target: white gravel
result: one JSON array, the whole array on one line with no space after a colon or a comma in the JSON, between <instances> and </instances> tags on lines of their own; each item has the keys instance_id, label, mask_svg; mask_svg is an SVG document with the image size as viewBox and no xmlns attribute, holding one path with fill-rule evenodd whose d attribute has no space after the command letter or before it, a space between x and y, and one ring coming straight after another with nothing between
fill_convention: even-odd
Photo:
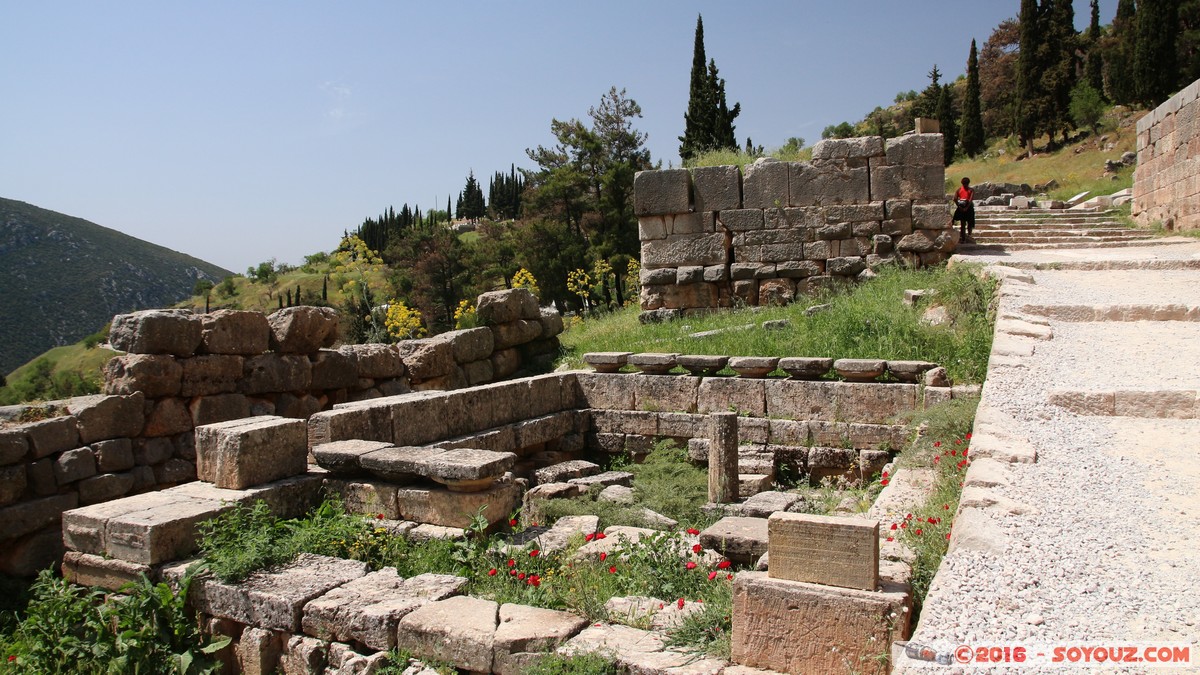
<instances>
[{"instance_id":1,"label":"white gravel","mask_svg":"<svg viewBox=\"0 0 1200 675\"><path fill-rule=\"evenodd\" d=\"M1014 641L1030 645L1102 641L1108 643L1189 642L1200 665L1200 594L1193 588L1200 577L1200 558L1190 541L1200 529L1200 451L1200 420L1167 420L1077 416L1046 403L1049 389L1200 389L1200 324L1181 322L1052 323L1054 340L1037 342L1036 354L1023 360L1027 366L992 368L984 388L984 400L1011 416L1040 456L1036 464L1014 466L1011 484L993 491L1034 508L1029 515L996 515L992 525L1009 540L1004 556L958 549L946 558L933 586L913 640L948 652L959 645L982 646ZM1144 272L1032 272L1039 288L1021 297L1006 297L1001 310L1014 312L1022 304L1161 304L1168 301L1200 306L1200 271ZM1058 668L1024 666L987 672L1063 672ZM1104 672L1145 672L1146 667L1108 668ZM1195 666L1162 672L1199 672ZM957 672L942 665L937 672Z\"/></svg>"}]
</instances>

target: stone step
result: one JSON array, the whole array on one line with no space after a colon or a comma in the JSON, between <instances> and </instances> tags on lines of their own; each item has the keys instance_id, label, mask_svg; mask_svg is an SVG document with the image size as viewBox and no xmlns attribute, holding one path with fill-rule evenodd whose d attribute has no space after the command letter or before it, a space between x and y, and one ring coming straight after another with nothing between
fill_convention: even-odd
<instances>
[{"instance_id":1,"label":"stone step","mask_svg":"<svg viewBox=\"0 0 1200 675\"><path fill-rule=\"evenodd\" d=\"M1089 231L1083 231L1075 233L1067 233L1051 231L1046 232L1026 233L981 232L977 231L971 236L975 240L1002 243L1009 242L1036 243L1046 241L1074 241L1137 240L1150 238L1154 235L1140 233L1118 232L1105 232L1097 233Z\"/></svg>"},{"instance_id":2,"label":"stone step","mask_svg":"<svg viewBox=\"0 0 1200 675\"><path fill-rule=\"evenodd\" d=\"M958 252L963 254L978 253L985 253L1001 251L1086 248L1117 248L1151 246L1175 244L1192 243L1192 240L1171 241L1158 238L1140 240L1113 240L1101 242L1081 242L1077 241L1039 244L1019 243L1000 245L977 245L967 244L958 246Z\"/></svg>"},{"instance_id":3,"label":"stone step","mask_svg":"<svg viewBox=\"0 0 1200 675\"><path fill-rule=\"evenodd\" d=\"M381 448L361 455L358 460L362 468L383 479L409 483L412 477L417 476L426 478L442 483L455 490L470 491L486 489L515 464L517 457L515 453L466 448L447 450L442 448L423 446Z\"/></svg>"},{"instance_id":4,"label":"stone step","mask_svg":"<svg viewBox=\"0 0 1200 675\"><path fill-rule=\"evenodd\" d=\"M1013 244L1049 244L1060 243L1072 245L1097 244L1119 242L1142 241L1152 239L1148 236L1106 237L1096 237L1081 235L1080 236L1036 237L1032 236L1003 238L997 237L980 237L975 240L980 245L998 245L1005 246Z\"/></svg>"},{"instance_id":5,"label":"stone step","mask_svg":"<svg viewBox=\"0 0 1200 675\"><path fill-rule=\"evenodd\" d=\"M1112 228L1134 229L1119 222L1110 220L1098 220L1084 224L1076 223L1063 223L1059 221L1032 221L1017 223L1000 223L993 221L976 220L976 229L982 228L1006 230L1024 230L1046 228L1069 229Z\"/></svg>"}]
</instances>

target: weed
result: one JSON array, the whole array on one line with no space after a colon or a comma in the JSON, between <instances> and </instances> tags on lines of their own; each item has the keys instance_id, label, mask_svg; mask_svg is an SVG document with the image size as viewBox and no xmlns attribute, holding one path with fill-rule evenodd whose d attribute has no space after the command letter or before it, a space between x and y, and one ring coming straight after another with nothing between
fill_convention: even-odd
<instances>
[{"instance_id":1,"label":"weed","mask_svg":"<svg viewBox=\"0 0 1200 675\"><path fill-rule=\"evenodd\" d=\"M620 672L614 660L604 655L593 653L569 655L549 654L541 657L525 671L526 675L616 675Z\"/></svg>"}]
</instances>

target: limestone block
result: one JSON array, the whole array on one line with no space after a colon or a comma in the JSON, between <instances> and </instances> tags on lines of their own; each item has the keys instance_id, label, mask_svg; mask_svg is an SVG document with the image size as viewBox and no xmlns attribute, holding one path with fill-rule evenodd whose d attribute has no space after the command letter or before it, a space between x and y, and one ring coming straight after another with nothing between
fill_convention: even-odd
<instances>
[{"instance_id":1,"label":"limestone block","mask_svg":"<svg viewBox=\"0 0 1200 675\"><path fill-rule=\"evenodd\" d=\"M678 235L711 233L715 231L715 218L716 214L712 211L685 213L663 216L661 217L665 223L667 235Z\"/></svg>"},{"instance_id":2,"label":"limestone block","mask_svg":"<svg viewBox=\"0 0 1200 675\"><path fill-rule=\"evenodd\" d=\"M609 655L620 664L627 664L637 662L651 654L664 653L665 644L661 635L657 633L621 625L597 623L586 628L574 637L567 641L557 650L559 654L566 656L577 654L597 653ZM628 672L672 672L664 670L630 670Z\"/></svg>"},{"instance_id":3,"label":"limestone block","mask_svg":"<svg viewBox=\"0 0 1200 675\"><path fill-rule=\"evenodd\" d=\"M194 426L199 426L249 417L251 415L249 402L243 394L221 394L217 395L199 397L192 400L188 407L189 412Z\"/></svg>"},{"instance_id":4,"label":"limestone block","mask_svg":"<svg viewBox=\"0 0 1200 675\"><path fill-rule=\"evenodd\" d=\"M836 383L824 381L768 380L763 382L765 389L765 416L793 420L826 419L833 417L836 408Z\"/></svg>"},{"instance_id":5,"label":"limestone block","mask_svg":"<svg viewBox=\"0 0 1200 675\"><path fill-rule=\"evenodd\" d=\"M647 411L695 412L697 403L698 379L687 377L662 377L636 373L628 378L634 389L634 407L640 410Z\"/></svg>"},{"instance_id":6,"label":"limestone block","mask_svg":"<svg viewBox=\"0 0 1200 675\"><path fill-rule=\"evenodd\" d=\"M1193 418L1197 397L1196 392L1191 390L1160 390L1156 391L1116 390L1114 400L1114 416L1126 417L1166 418L1187 419Z\"/></svg>"},{"instance_id":7,"label":"limestone block","mask_svg":"<svg viewBox=\"0 0 1200 675\"><path fill-rule=\"evenodd\" d=\"M74 417L64 416L40 421L24 425L24 431L32 450L31 457L37 459L59 453L77 447L80 443L78 424Z\"/></svg>"},{"instance_id":8,"label":"limestone block","mask_svg":"<svg viewBox=\"0 0 1200 675\"><path fill-rule=\"evenodd\" d=\"M90 477L96 474L95 458L91 448L85 447L62 452L54 461L54 471L57 483L63 485Z\"/></svg>"},{"instance_id":9,"label":"limestone block","mask_svg":"<svg viewBox=\"0 0 1200 675\"><path fill-rule=\"evenodd\" d=\"M676 269L676 276L675 283L682 284L697 283L703 281L704 267L700 266L682 266Z\"/></svg>"},{"instance_id":10,"label":"limestone block","mask_svg":"<svg viewBox=\"0 0 1200 675\"><path fill-rule=\"evenodd\" d=\"M935 241L928 236L927 231L921 230L915 230L912 234L906 235L900 238L895 245L895 250L903 252L913 252L922 253L932 251L937 247Z\"/></svg>"},{"instance_id":11,"label":"limestone block","mask_svg":"<svg viewBox=\"0 0 1200 675\"><path fill-rule=\"evenodd\" d=\"M381 516L389 520L399 520L401 517L397 507L396 495L398 488L394 483L388 482L364 480L346 480L335 478L325 478L324 483L324 490L327 494L339 496L347 512L371 516Z\"/></svg>"},{"instance_id":12,"label":"limestone block","mask_svg":"<svg viewBox=\"0 0 1200 675\"><path fill-rule=\"evenodd\" d=\"M879 653L887 653L891 639L907 635L911 596L906 586L887 584L882 592L838 588L769 578L766 572L742 572L735 576L732 645L732 660L741 665L778 671L823 674L845 673L847 668L869 670Z\"/></svg>"},{"instance_id":13,"label":"limestone block","mask_svg":"<svg viewBox=\"0 0 1200 675\"><path fill-rule=\"evenodd\" d=\"M134 466L134 458L132 442L127 438L93 442L90 446L95 454L98 470L102 472L114 472L128 470Z\"/></svg>"},{"instance_id":14,"label":"limestone block","mask_svg":"<svg viewBox=\"0 0 1200 675\"><path fill-rule=\"evenodd\" d=\"M827 516L786 513L774 513L768 519L770 564L769 575L773 578L874 591L879 582L879 521L855 517Z\"/></svg>"},{"instance_id":15,"label":"limestone block","mask_svg":"<svg viewBox=\"0 0 1200 675\"><path fill-rule=\"evenodd\" d=\"M336 309L325 307L296 306L284 308L270 314L267 318L270 329L270 346L274 351L284 354L306 354L331 345L337 340L338 316Z\"/></svg>"},{"instance_id":16,"label":"limestone block","mask_svg":"<svg viewBox=\"0 0 1200 675\"><path fill-rule=\"evenodd\" d=\"M823 209L825 223L845 223L858 224L885 220L885 201L874 201L869 203L857 204L841 204L829 205Z\"/></svg>"},{"instance_id":17,"label":"limestone block","mask_svg":"<svg viewBox=\"0 0 1200 675\"><path fill-rule=\"evenodd\" d=\"M691 212L692 191L691 174L685 169L667 169L665 170L641 171L634 175L634 210L637 217Z\"/></svg>"},{"instance_id":18,"label":"limestone block","mask_svg":"<svg viewBox=\"0 0 1200 675\"><path fill-rule=\"evenodd\" d=\"M390 447L390 443L352 439L321 444L312 447L311 452L318 465L336 475L341 476L349 476L362 475L364 471L359 463L360 457L368 453L385 448Z\"/></svg>"},{"instance_id":19,"label":"limestone block","mask_svg":"<svg viewBox=\"0 0 1200 675\"><path fill-rule=\"evenodd\" d=\"M139 393L128 396L87 396L68 399L67 412L75 418L78 428L80 442L86 444L96 441L125 437L134 437L142 432L144 425L144 396Z\"/></svg>"},{"instance_id":20,"label":"limestone block","mask_svg":"<svg viewBox=\"0 0 1200 675\"><path fill-rule=\"evenodd\" d=\"M340 440L355 439L385 441L391 442L393 437L393 426L390 405L369 405L359 403L353 407L339 408L314 414L308 419L308 438L311 445Z\"/></svg>"},{"instance_id":21,"label":"limestone block","mask_svg":"<svg viewBox=\"0 0 1200 675\"><path fill-rule=\"evenodd\" d=\"M505 349L524 344L540 338L542 330L540 321L536 320L523 319L511 322L491 325L490 329L493 335L495 349Z\"/></svg>"},{"instance_id":22,"label":"limestone block","mask_svg":"<svg viewBox=\"0 0 1200 675\"><path fill-rule=\"evenodd\" d=\"M142 435L146 437L152 437L171 436L190 431L193 427L192 416L184 401L177 398L163 398L153 403L146 415L146 420Z\"/></svg>"},{"instance_id":23,"label":"limestone block","mask_svg":"<svg viewBox=\"0 0 1200 675\"><path fill-rule=\"evenodd\" d=\"M474 386L492 381L494 378L494 368L489 358L464 364L462 366L463 371L467 381L468 386Z\"/></svg>"},{"instance_id":24,"label":"limestone block","mask_svg":"<svg viewBox=\"0 0 1200 675\"><path fill-rule=\"evenodd\" d=\"M196 434L197 472L200 479L222 488L241 489L304 473L307 467L307 427L303 421L274 417L258 417L197 427Z\"/></svg>"},{"instance_id":25,"label":"limestone block","mask_svg":"<svg viewBox=\"0 0 1200 675\"><path fill-rule=\"evenodd\" d=\"M63 557L62 570L64 578L72 583L84 586L104 588L115 592L127 584L140 581L142 575L153 577L153 571L150 566L76 551L66 551Z\"/></svg>"},{"instance_id":26,"label":"limestone block","mask_svg":"<svg viewBox=\"0 0 1200 675\"><path fill-rule=\"evenodd\" d=\"M836 400L840 418L848 421L875 424L884 424L899 415L916 409L918 384L878 384L843 382L833 384L836 394Z\"/></svg>"},{"instance_id":27,"label":"limestone block","mask_svg":"<svg viewBox=\"0 0 1200 675\"><path fill-rule=\"evenodd\" d=\"M888 165L907 165L936 167L944 167L943 138L941 134L910 134L887 139L885 143L885 153Z\"/></svg>"},{"instance_id":28,"label":"limestone block","mask_svg":"<svg viewBox=\"0 0 1200 675\"><path fill-rule=\"evenodd\" d=\"M826 261L826 269L829 274L839 276L855 276L867 268L861 257L853 256L851 257L843 257L831 258Z\"/></svg>"},{"instance_id":29,"label":"limestone block","mask_svg":"<svg viewBox=\"0 0 1200 675\"><path fill-rule=\"evenodd\" d=\"M704 435L707 423L707 415L665 412L658 414L658 428L657 435L666 437L689 438Z\"/></svg>"},{"instance_id":30,"label":"limestone block","mask_svg":"<svg viewBox=\"0 0 1200 675\"><path fill-rule=\"evenodd\" d=\"M735 563L744 564L752 564L764 553L768 551L768 520L764 518L752 518L728 515L702 531L700 535L700 544L705 548L717 551Z\"/></svg>"},{"instance_id":31,"label":"limestone block","mask_svg":"<svg viewBox=\"0 0 1200 675\"><path fill-rule=\"evenodd\" d=\"M886 373L887 365L886 361L875 359L839 359L834 362L833 367L837 374L849 381L862 382L870 382Z\"/></svg>"},{"instance_id":32,"label":"limestone block","mask_svg":"<svg viewBox=\"0 0 1200 675\"><path fill-rule=\"evenodd\" d=\"M767 518L777 512L785 512L802 498L795 493L774 491L762 491L747 498L742 505L742 512L746 517L761 518ZM768 549L771 545L770 522L768 524Z\"/></svg>"},{"instance_id":33,"label":"limestone block","mask_svg":"<svg viewBox=\"0 0 1200 675\"><path fill-rule=\"evenodd\" d=\"M507 518L521 501L521 487L515 483L506 481L498 481L489 489L477 492L456 492L445 489L419 486L402 487L397 490L397 508L401 519L442 526L464 528L469 527L474 516L482 506L486 505L483 515L490 525Z\"/></svg>"},{"instance_id":34,"label":"limestone block","mask_svg":"<svg viewBox=\"0 0 1200 675\"><path fill-rule=\"evenodd\" d=\"M501 382L472 388L446 395L448 403L460 402L466 418L456 426L464 433L495 427L516 422L530 417L531 404L529 382L521 380ZM454 413L441 413L449 416ZM456 425L451 424L452 431Z\"/></svg>"},{"instance_id":35,"label":"limestone block","mask_svg":"<svg viewBox=\"0 0 1200 675\"><path fill-rule=\"evenodd\" d=\"M664 239L646 242L642 245L642 264L649 269L668 267L677 267L681 265L712 265L727 263L724 232L698 235L672 235Z\"/></svg>"},{"instance_id":36,"label":"limestone block","mask_svg":"<svg viewBox=\"0 0 1200 675\"><path fill-rule=\"evenodd\" d=\"M752 164L745 167L742 188L744 208L751 209L782 208L789 205L789 187L788 182L789 164L769 158L760 158Z\"/></svg>"},{"instance_id":37,"label":"limestone block","mask_svg":"<svg viewBox=\"0 0 1200 675\"><path fill-rule=\"evenodd\" d=\"M790 165L790 206L825 206L837 204L850 204L863 203L872 201L869 188L868 173L866 166L852 168L837 162L821 163L795 162Z\"/></svg>"},{"instance_id":38,"label":"limestone block","mask_svg":"<svg viewBox=\"0 0 1200 675\"><path fill-rule=\"evenodd\" d=\"M176 359L170 355L124 354L111 359L103 366L104 378L104 393L126 395L142 392L147 398L158 398L166 396L175 396L180 393L182 374L182 367Z\"/></svg>"},{"instance_id":39,"label":"limestone block","mask_svg":"<svg viewBox=\"0 0 1200 675\"><path fill-rule=\"evenodd\" d=\"M942 201L932 204L913 203L912 208L912 220L914 229L937 230L949 229L952 225L952 211L950 205Z\"/></svg>"},{"instance_id":40,"label":"limestone block","mask_svg":"<svg viewBox=\"0 0 1200 675\"><path fill-rule=\"evenodd\" d=\"M1113 416L1115 412L1115 392L1109 391L1068 391L1052 390L1048 395L1048 402L1080 415L1092 415Z\"/></svg>"},{"instance_id":41,"label":"limestone block","mask_svg":"<svg viewBox=\"0 0 1200 675\"><path fill-rule=\"evenodd\" d=\"M790 260L788 261L781 261L776 264L776 275L781 278L790 279L800 279L823 274L825 270L819 262L807 260Z\"/></svg>"},{"instance_id":42,"label":"limestone block","mask_svg":"<svg viewBox=\"0 0 1200 675\"><path fill-rule=\"evenodd\" d=\"M468 596L458 596L427 604L403 617L398 626L396 646L418 657L443 661L461 669L479 672L492 672L494 640L499 620L497 603Z\"/></svg>"},{"instance_id":43,"label":"limestone block","mask_svg":"<svg viewBox=\"0 0 1200 675\"><path fill-rule=\"evenodd\" d=\"M658 433L658 415L651 411L639 411L594 409L590 412L589 419L590 428L600 433L629 433L653 436Z\"/></svg>"},{"instance_id":44,"label":"limestone block","mask_svg":"<svg viewBox=\"0 0 1200 675\"><path fill-rule=\"evenodd\" d=\"M397 631L401 619L413 611L431 602L442 600L462 592L467 582L467 578L440 574L423 574L407 579L400 578L394 569L387 568L353 580L307 603L303 608L302 627L306 634L324 640L360 643L372 649L384 651L395 648Z\"/></svg>"},{"instance_id":45,"label":"limestone block","mask_svg":"<svg viewBox=\"0 0 1200 675\"><path fill-rule=\"evenodd\" d=\"M446 375L453 371L456 364L452 342L433 338L428 339L404 340L397 344L397 350L403 360L408 375L416 382Z\"/></svg>"},{"instance_id":46,"label":"limestone block","mask_svg":"<svg viewBox=\"0 0 1200 675\"><path fill-rule=\"evenodd\" d=\"M248 395L285 392L293 392L307 390L311 382L311 365L307 356L300 354L287 354L267 353L244 359L242 377L238 384L239 392Z\"/></svg>"},{"instance_id":47,"label":"limestone block","mask_svg":"<svg viewBox=\"0 0 1200 675\"><path fill-rule=\"evenodd\" d=\"M597 474L576 478L569 479L568 483L587 487L594 486L606 486L619 485L628 487L632 485L633 474L629 472L617 471L607 471Z\"/></svg>"},{"instance_id":48,"label":"limestone block","mask_svg":"<svg viewBox=\"0 0 1200 675\"><path fill-rule=\"evenodd\" d=\"M638 223L639 241L645 242L646 241L665 238L670 230L666 216L643 216L638 218Z\"/></svg>"},{"instance_id":49,"label":"limestone block","mask_svg":"<svg viewBox=\"0 0 1200 675\"><path fill-rule=\"evenodd\" d=\"M514 435L513 448L528 448L553 441L575 431L580 425L576 414L572 411L556 413L526 420L516 423L513 427Z\"/></svg>"},{"instance_id":50,"label":"limestone block","mask_svg":"<svg viewBox=\"0 0 1200 675\"><path fill-rule=\"evenodd\" d=\"M765 226L764 211L760 208L752 209L732 209L721 212L718 217L721 226L728 230L735 232L742 232L758 230L762 230Z\"/></svg>"},{"instance_id":51,"label":"limestone block","mask_svg":"<svg viewBox=\"0 0 1200 675\"><path fill-rule=\"evenodd\" d=\"M493 369L495 378L505 378L515 373L520 367L520 355L518 350L514 349L505 349L494 352L490 359Z\"/></svg>"},{"instance_id":52,"label":"limestone block","mask_svg":"<svg viewBox=\"0 0 1200 675\"><path fill-rule=\"evenodd\" d=\"M199 317L202 329L200 346L197 351L202 354L229 355L255 355L264 352L268 349L271 330L266 317L259 312L223 309L204 314Z\"/></svg>"},{"instance_id":53,"label":"limestone block","mask_svg":"<svg viewBox=\"0 0 1200 675\"><path fill-rule=\"evenodd\" d=\"M238 380L243 376L243 360L241 356L225 355L201 355L179 361L182 366L182 384L179 394L186 397L211 395L236 391Z\"/></svg>"},{"instance_id":54,"label":"limestone block","mask_svg":"<svg viewBox=\"0 0 1200 675\"><path fill-rule=\"evenodd\" d=\"M357 386L358 380L357 366L352 357L340 351L324 349L310 355L311 369L311 388L321 390L349 388Z\"/></svg>"},{"instance_id":55,"label":"limestone block","mask_svg":"<svg viewBox=\"0 0 1200 675\"><path fill-rule=\"evenodd\" d=\"M938 167L930 167L906 165L872 167L870 174L870 201L898 199L928 201L944 198L944 172Z\"/></svg>"},{"instance_id":56,"label":"limestone block","mask_svg":"<svg viewBox=\"0 0 1200 675\"><path fill-rule=\"evenodd\" d=\"M880 157L884 155L884 142L882 137L876 136L861 137L840 139L825 139L820 141L813 146L812 160L864 160L871 157Z\"/></svg>"},{"instance_id":57,"label":"limestone block","mask_svg":"<svg viewBox=\"0 0 1200 675\"><path fill-rule=\"evenodd\" d=\"M848 222L835 222L816 228L815 233L816 239L826 241L844 239L851 236L851 224Z\"/></svg>"},{"instance_id":58,"label":"limestone block","mask_svg":"<svg viewBox=\"0 0 1200 675\"><path fill-rule=\"evenodd\" d=\"M77 486L80 504L86 505L113 500L130 492L134 488L135 478L131 473L105 473L81 480Z\"/></svg>"},{"instance_id":59,"label":"limestone block","mask_svg":"<svg viewBox=\"0 0 1200 675\"><path fill-rule=\"evenodd\" d=\"M292 562L275 569L255 573L240 584L228 584L207 576L194 578L188 598L198 610L210 615L273 630L296 632L300 631L304 607L307 603L346 583L367 575L367 565L361 562L304 553ZM175 565L164 569L164 576L176 580L182 576L185 566Z\"/></svg>"},{"instance_id":60,"label":"limestone block","mask_svg":"<svg viewBox=\"0 0 1200 675\"><path fill-rule=\"evenodd\" d=\"M545 652L551 652L583 630L589 624L587 619L571 613L508 603L499 607L498 624L493 645L494 654L492 672L502 675L523 675Z\"/></svg>"},{"instance_id":61,"label":"limestone block","mask_svg":"<svg viewBox=\"0 0 1200 675\"><path fill-rule=\"evenodd\" d=\"M627 375L616 373L588 373L582 372L575 375L580 391L582 400L581 404L589 408L609 410L631 410L635 408L634 401L634 387L632 382L627 381Z\"/></svg>"},{"instance_id":62,"label":"limestone block","mask_svg":"<svg viewBox=\"0 0 1200 675\"><path fill-rule=\"evenodd\" d=\"M696 212L719 211L741 208L741 172L738 166L715 166L713 167L698 167L691 169Z\"/></svg>"},{"instance_id":63,"label":"limestone block","mask_svg":"<svg viewBox=\"0 0 1200 675\"><path fill-rule=\"evenodd\" d=\"M572 460L537 469L534 473L535 483L539 485L550 483L564 483L570 479L599 474L601 470L599 465L583 460Z\"/></svg>"},{"instance_id":64,"label":"limestone block","mask_svg":"<svg viewBox=\"0 0 1200 675\"><path fill-rule=\"evenodd\" d=\"M804 245L803 255L806 260L815 261L822 261L822 266L826 260L832 256L830 242L826 241L814 241Z\"/></svg>"},{"instance_id":65,"label":"limestone block","mask_svg":"<svg viewBox=\"0 0 1200 675\"><path fill-rule=\"evenodd\" d=\"M231 508L230 504L204 499L196 499L180 496L171 496L143 510L127 510L148 501L139 500L121 509L126 512L113 514L103 525L104 555L136 563L153 565L182 558L194 552L197 547L197 527L200 522L214 518ZM85 507L82 511L120 502L124 500Z\"/></svg>"},{"instance_id":66,"label":"limestone block","mask_svg":"<svg viewBox=\"0 0 1200 675\"><path fill-rule=\"evenodd\" d=\"M27 501L0 509L0 540L9 540L35 532L43 528L58 524L64 511L75 508L78 503L78 495L72 492L64 494Z\"/></svg>"},{"instance_id":67,"label":"limestone block","mask_svg":"<svg viewBox=\"0 0 1200 675\"><path fill-rule=\"evenodd\" d=\"M25 465L17 465L0 468L0 505L10 504L20 499L24 493L27 486L27 471Z\"/></svg>"},{"instance_id":68,"label":"limestone block","mask_svg":"<svg viewBox=\"0 0 1200 675\"><path fill-rule=\"evenodd\" d=\"M16 428L14 429L0 429L0 466L13 464L22 461L29 452L29 441L23 429Z\"/></svg>"},{"instance_id":69,"label":"limestone block","mask_svg":"<svg viewBox=\"0 0 1200 675\"><path fill-rule=\"evenodd\" d=\"M659 285L675 283L677 276L677 270L672 267L657 269L642 269L639 273L639 280L642 285Z\"/></svg>"},{"instance_id":70,"label":"limestone block","mask_svg":"<svg viewBox=\"0 0 1200 675\"><path fill-rule=\"evenodd\" d=\"M200 344L202 327L199 318L189 310L175 309L155 309L114 316L110 331L109 340L114 350L137 354L168 354L184 357L191 356Z\"/></svg>"},{"instance_id":71,"label":"limestone block","mask_svg":"<svg viewBox=\"0 0 1200 675\"><path fill-rule=\"evenodd\" d=\"M779 445L801 446L809 443L809 435L810 423L806 421L800 421L781 419L771 419L768 423L768 442Z\"/></svg>"},{"instance_id":72,"label":"limestone block","mask_svg":"<svg viewBox=\"0 0 1200 675\"><path fill-rule=\"evenodd\" d=\"M502 475L514 465L517 458L514 453L465 448L444 451L420 458L415 463L415 473L445 483L479 481L496 478Z\"/></svg>"},{"instance_id":73,"label":"limestone block","mask_svg":"<svg viewBox=\"0 0 1200 675\"><path fill-rule=\"evenodd\" d=\"M399 353L394 345L373 344L343 345L337 350L350 359L358 376L362 378L383 379L399 377L404 374L404 364Z\"/></svg>"},{"instance_id":74,"label":"limestone block","mask_svg":"<svg viewBox=\"0 0 1200 675\"><path fill-rule=\"evenodd\" d=\"M697 412L705 414L733 410L743 414L762 417L765 413L765 388L768 380L714 377L702 379L697 392Z\"/></svg>"}]
</instances>

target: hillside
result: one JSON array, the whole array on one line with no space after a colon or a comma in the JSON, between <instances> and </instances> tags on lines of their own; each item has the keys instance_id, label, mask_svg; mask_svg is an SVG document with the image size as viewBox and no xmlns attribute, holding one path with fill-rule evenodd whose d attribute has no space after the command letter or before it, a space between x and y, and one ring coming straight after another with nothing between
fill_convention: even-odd
<instances>
[{"instance_id":1,"label":"hillside","mask_svg":"<svg viewBox=\"0 0 1200 675\"><path fill-rule=\"evenodd\" d=\"M0 315L0 373L6 373L52 347L70 344L98 330L116 314L144 308L169 306L190 295L196 281L202 278L217 282L231 273L217 266L76 217L61 214L18 201L0 198Z\"/></svg>"}]
</instances>

